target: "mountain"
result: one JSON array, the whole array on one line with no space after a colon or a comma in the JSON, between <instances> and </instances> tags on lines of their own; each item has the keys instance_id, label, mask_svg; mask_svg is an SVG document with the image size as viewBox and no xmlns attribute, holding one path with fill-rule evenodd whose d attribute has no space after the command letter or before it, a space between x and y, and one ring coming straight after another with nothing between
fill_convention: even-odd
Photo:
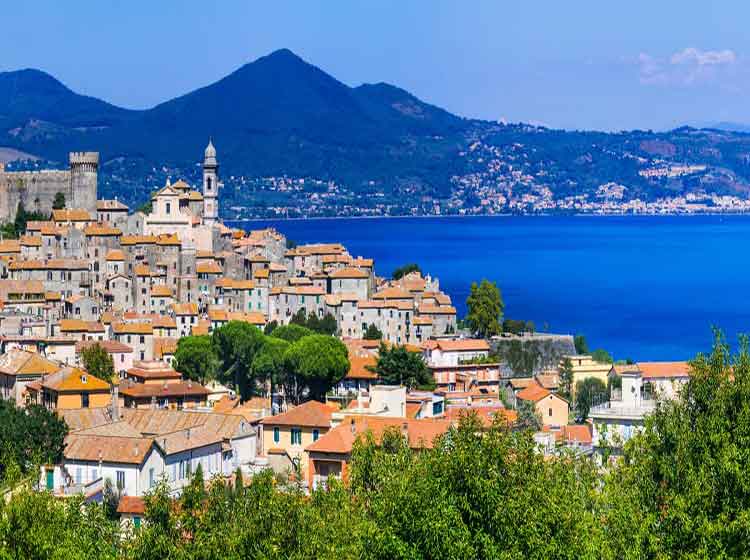
<instances>
[{"instance_id":1,"label":"mountain","mask_svg":"<svg viewBox=\"0 0 750 560\"><path fill-rule=\"evenodd\" d=\"M180 166L195 162L210 135L216 140L222 162L231 173L253 176L302 175L357 183L394 178L403 167L407 176L429 178L434 162L423 168L419 154L428 143L439 153L455 150L455 137L467 129L469 122L422 102L403 90L385 84L365 85L352 89L284 48L248 64L217 82L143 111L124 110L99 100L74 93L52 77L37 70L0 73L0 145L61 162L70 149L100 150L104 160L122 157ZM445 136L453 138L454 143L445 143Z\"/></svg>"},{"instance_id":2,"label":"mountain","mask_svg":"<svg viewBox=\"0 0 750 560\"><path fill-rule=\"evenodd\" d=\"M615 133L557 130L525 124L503 124L461 118L423 101L393 85L383 83L348 86L284 48L245 65L216 82L146 110L128 110L72 91L53 77L35 69L0 73L0 154L6 159L20 152L64 165L70 150L97 150L102 159L100 187L102 196L117 196L133 206L141 202L169 176L199 181L201 151L210 136L217 147L225 184L222 207L234 217L433 213L448 214L588 210L601 203L617 204L631 200L648 201L691 195L693 201L716 195L750 196L750 136L723 126L701 129L682 127L668 132L630 131Z\"/></svg>"}]
</instances>

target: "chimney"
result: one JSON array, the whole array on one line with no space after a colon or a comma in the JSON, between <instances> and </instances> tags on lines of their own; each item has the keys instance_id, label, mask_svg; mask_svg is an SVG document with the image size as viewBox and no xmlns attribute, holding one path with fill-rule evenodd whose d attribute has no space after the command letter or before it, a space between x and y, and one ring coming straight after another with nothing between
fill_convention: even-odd
<instances>
[{"instance_id":1,"label":"chimney","mask_svg":"<svg viewBox=\"0 0 750 560\"><path fill-rule=\"evenodd\" d=\"M112 395L111 400L111 414L113 421L117 421L120 419L119 412L119 389L117 385L113 385Z\"/></svg>"}]
</instances>

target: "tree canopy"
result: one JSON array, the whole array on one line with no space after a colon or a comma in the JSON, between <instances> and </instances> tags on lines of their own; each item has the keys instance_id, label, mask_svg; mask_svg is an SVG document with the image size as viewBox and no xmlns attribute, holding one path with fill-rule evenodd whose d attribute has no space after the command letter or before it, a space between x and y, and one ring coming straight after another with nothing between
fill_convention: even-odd
<instances>
[{"instance_id":1,"label":"tree canopy","mask_svg":"<svg viewBox=\"0 0 750 560\"><path fill-rule=\"evenodd\" d=\"M375 324L369 324L363 336L363 339L368 340L380 340L384 337L382 333Z\"/></svg>"},{"instance_id":2,"label":"tree canopy","mask_svg":"<svg viewBox=\"0 0 750 560\"><path fill-rule=\"evenodd\" d=\"M92 375L107 382L111 383L115 377L115 370L112 356L107 352L101 344L96 343L84 348L81 352L81 359L85 370Z\"/></svg>"},{"instance_id":3,"label":"tree canopy","mask_svg":"<svg viewBox=\"0 0 750 560\"><path fill-rule=\"evenodd\" d=\"M391 345L381 342L378 353L378 358L373 370L384 383L394 385L404 385L408 388L435 388L434 380L431 372L420 353L409 351L404 345Z\"/></svg>"},{"instance_id":4,"label":"tree canopy","mask_svg":"<svg viewBox=\"0 0 750 560\"><path fill-rule=\"evenodd\" d=\"M410 273L415 272L419 272L421 275L421 269L418 264L414 263L409 263L398 268L394 270L392 276L394 280L398 280Z\"/></svg>"},{"instance_id":5,"label":"tree canopy","mask_svg":"<svg viewBox=\"0 0 750 560\"><path fill-rule=\"evenodd\" d=\"M257 389L255 380L251 375L251 366L253 359L262 346L265 338L262 332L257 327L241 321L230 321L214 331L212 335L212 341L219 359L219 365L217 378L222 382L231 382L244 400L256 394Z\"/></svg>"},{"instance_id":6,"label":"tree canopy","mask_svg":"<svg viewBox=\"0 0 750 560\"><path fill-rule=\"evenodd\" d=\"M346 375L350 366L347 348L341 341L331 336L313 334L301 338L292 344L285 353L285 362L288 369L296 378L300 387L307 387L310 399L322 400L327 392ZM297 396L299 400L299 391Z\"/></svg>"},{"instance_id":7,"label":"tree canopy","mask_svg":"<svg viewBox=\"0 0 750 560\"><path fill-rule=\"evenodd\" d=\"M173 366L175 370L181 373L184 378L204 384L208 381L215 378L220 364L220 360L216 353L212 337L208 335L201 335L197 336L186 336L179 339L175 353Z\"/></svg>"},{"instance_id":8,"label":"tree canopy","mask_svg":"<svg viewBox=\"0 0 750 560\"><path fill-rule=\"evenodd\" d=\"M62 456L64 439L68 431L67 425L57 415L40 405L30 405L24 409L17 408L13 401L0 399L0 477L4 477L8 468L16 468L22 473L27 473L36 466L59 462Z\"/></svg>"},{"instance_id":9,"label":"tree canopy","mask_svg":"<svg viewBox=\"0 0 750 560\"><path fill-rule=\"evenodd\" d=\"M495 282L483 279L479 285L472 283L469 295L466 302L467 308L466 322L471 330L478 336L485 338L499 334L501 330L501 324L504 306L500 291Z\"/></svg>"}]
</instances>

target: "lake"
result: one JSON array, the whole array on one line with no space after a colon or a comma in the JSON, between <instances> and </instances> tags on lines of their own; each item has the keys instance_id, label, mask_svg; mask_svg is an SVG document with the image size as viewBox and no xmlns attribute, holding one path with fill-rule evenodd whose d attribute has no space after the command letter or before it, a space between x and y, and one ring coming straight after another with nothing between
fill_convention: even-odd
<instances>
[{"instance_id":1,"label":"lake","mask_svg":"<svg viewBox=\"0 0 750 560\"><path fill-rule=\"evenodd\" d=\"M235 223L248 230L271 225L298 243L342 242L351 254L374 258L378 275L389 275L397 266L416 261L423 271L439 278L442 289L451 295L461 317L471 282L485 278L496 281L502 292L507 317L534 321L538 330L547 325L551 332L585 334L591 348L604 347L618 359L653 360L688 359L700 351L709 351L712 342L711 325L723 329L734 343L737 333L750 331L750 269L745 252L750 241L750 216L648 216L638 217L558 216L513 217L318 219L291 221L256 221Z\"/></svg>"}]
</instances>

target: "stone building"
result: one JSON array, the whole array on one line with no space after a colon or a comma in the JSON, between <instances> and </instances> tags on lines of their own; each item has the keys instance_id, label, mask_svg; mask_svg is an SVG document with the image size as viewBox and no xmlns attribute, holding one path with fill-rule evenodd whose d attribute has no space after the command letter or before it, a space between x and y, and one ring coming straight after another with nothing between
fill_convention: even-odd
<instances>
[{"instance_id":1,"label":"stone building","mask_svg":"<svg viewBox=\"0 0 750 560\"><path fill-rule=\"evenodd\" d=\"M0 164L0 221L10 221L14 219L20 201L27 211L37 211L47 214L51 213L54 200L57 193L62 193L65 197L67 207L86 210L96 215L97 187L99 156L98 152L71 152L69 156L70 166L68 170L51 170L6 172L4 166Z\"/></svg>"}]
</instances>

